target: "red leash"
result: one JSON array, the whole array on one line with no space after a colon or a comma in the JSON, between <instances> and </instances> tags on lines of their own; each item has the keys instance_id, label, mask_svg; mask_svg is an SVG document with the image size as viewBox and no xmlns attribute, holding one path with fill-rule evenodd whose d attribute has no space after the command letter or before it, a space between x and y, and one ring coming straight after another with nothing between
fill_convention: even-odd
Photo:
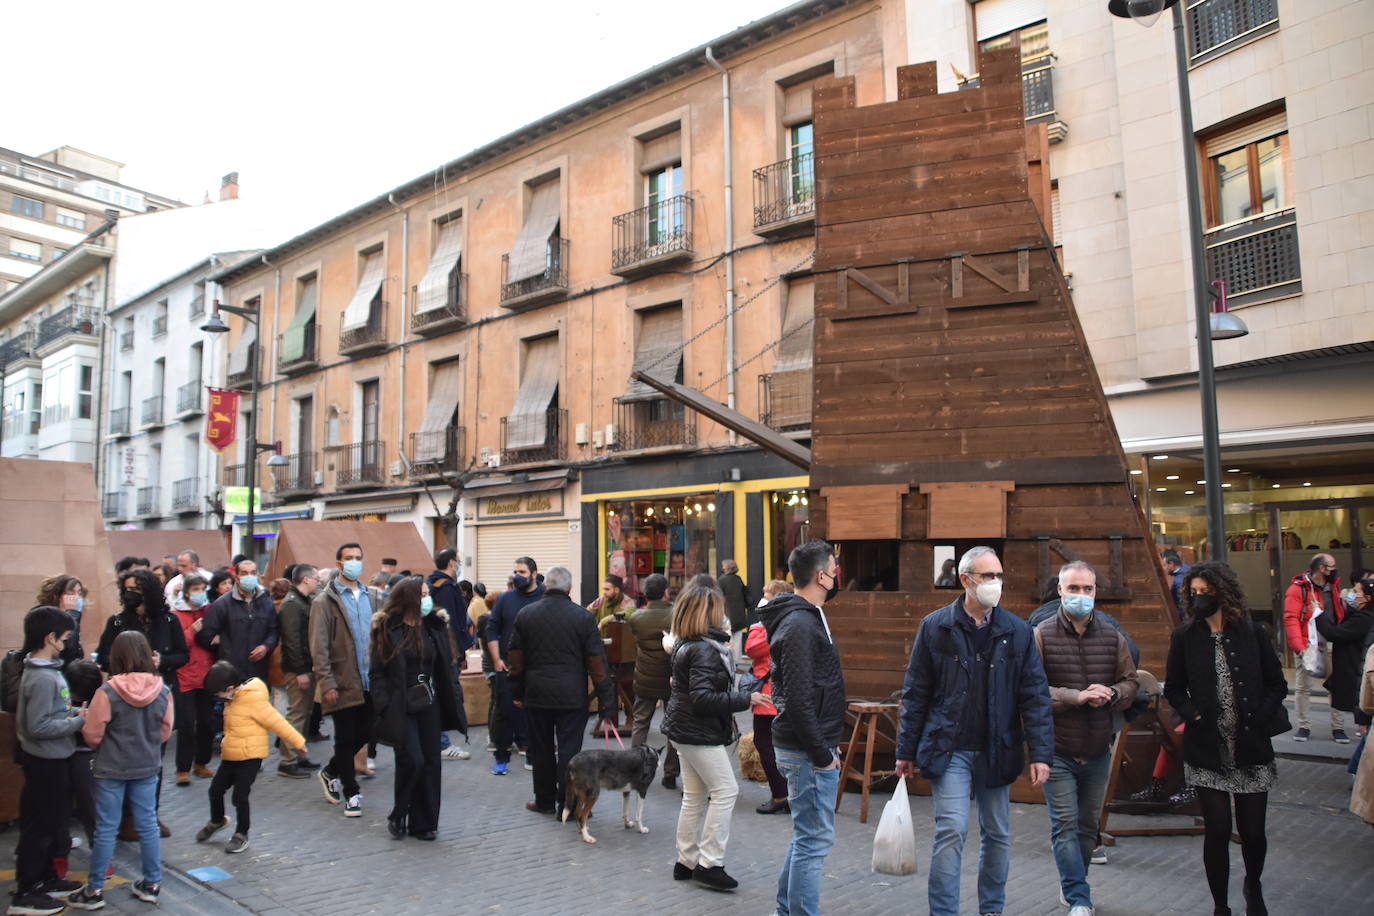
<instances>
[{"instance_id":1,"label":"red leash","mask_svg":"<svg viewBox=\"0 0 1374 916\"><path fill-rule=\"evenodd\" d=\"M612 734L614 734L622 751L625 747L616 727L610 720L606 720L604 724L603 733L603 737L606 749L609 749L609 737L604 730L608 728Z\"/></svg>"}]
</instances>

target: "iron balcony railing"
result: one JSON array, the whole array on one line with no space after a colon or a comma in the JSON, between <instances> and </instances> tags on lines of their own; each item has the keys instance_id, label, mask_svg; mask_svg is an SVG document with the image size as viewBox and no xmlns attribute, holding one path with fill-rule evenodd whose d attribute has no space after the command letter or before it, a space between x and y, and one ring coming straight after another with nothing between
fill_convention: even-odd
<instances>
[{"instance_id":1,"label":"iron balcony railing","mask_svg":"<svg viewBox=\"0 0 1374 916\"><path fill-rule=\"evenodd\" d=\"M338 448L335 452L336 484L339 488L381 485L385 480L384 467L385 443L379 440L367 440Z\"/></svg>"},{"instance_id":2,"label":"iron balcony railing","mask_svg":"<svg viewBox=\"0 0 1374 916\"><path fill-rule=\"evenodd\" d=\"M1054 100L1052 76L1055 56L1048 53L1035 58L1023 61L1022 73L1024 113L1026 121L1033 123L1046 120L1053 120L1057 112Z\"/></svg>"},{"instance_id":3,"label":"iron balcony railing","mask_svg":"<svg viewBox=\"0 0 1374 916\"><path fill-rule=\"evenodd\" d=\"M109 492L102 495L102 517L117 519L124 517L124 492Z\"/></svg>"},{"instance_id":4,"label":"iron balcony railing","mask_svg":"<svg viewBox=\"0 0 1374 916\"><path fill-rule=\"evenodd\" d=\"M1278 0L1196 0L1188 4L1185 16L1188 28L1190 55L1193 62L1198 63L1239 42L1271 32L1278 28Z\"/></svg>"},{"instance_id":5,"label":"iron balcony railing","mask_svg":"<svg viewBox=\"0 0 1374 916\"><path fill-rule=\"evenodd\" d=\"M176 410L178 415L197 413L201 410L201 402L202 386L199 381L191 381L177 388Z\"/></svg>"},{"instance_id":6,"label":"iron balcony railing","mask_svg":"<svg viewBox=\"0 0 1374 916\"><path fill-rule=\"evenodd\" d=\"M167 314L156 315L153 322L153 337L158 337L163 336L167 333L168 319Z\"/></svg>"},{"instance_id":7,"label":"iron balcony railing","mask_svg":"<svg viewBox=\"0 0 1374 916\"><path fill-rule=\"evenodd\" d=\"M814 153L807 153L754 170L754 229L766 229L771 226L801 222L814 218L815 192Z\"/></svg>"},{"instance_id":8,"label":"iron balcony railing","mask_svg":"<svg viewBox=\"0 0 1374 916\"><path fill-rule=\"evenodd\" d=\"M205 298L204 294L198 294L189 302L188 316L193 320L202 316L205 314Z\"/></svg>"},{"instance_id":9,"label":"iron balcony railing","mask_svg":"<svg viewBox=\"0 0 1374 916\"><path fill-rule=\"evenodd\" d=\"M155 396L143 400L141 411L141 425L146 426L163 425L163 396Z\"/></svg>"},{"instance_id":10,"label":"iron balcony railing","mask_svg":"<svg viewBox=\"0 0 1374 916\"><path fill-rule=\"evenodd\" d=\"M222 485L226 487L242 487L247 485L247 463L236 464L225 465L222 470Z\"/></svg>"},{"instance_id":11,"label":"iron balcony railing","mask_svg":"<svg viewBox=\"0 0 1374 916\"><path fill-rule=\"evenodd\" d=\"M467 319L467 275L454 272L450 275L447 290L447 296L443 305L421 311L417 309L412 312L411 327L416 333L424 335L441 333L460 327ZM418 305L417 286L412 286L412 301Z\"/></svg>"},{"instance_id":12,"label":"iron balcony railing","mask_svg":"<svg viewBox=\"0 0 1374 916\"><path fill-rule=\"evenodd\" d=\"M10 363L32 356L37 344L38 337L36 331L21 332L21 333L0 345L0 367L4 367Z\"/></svg>"},{"instance_id":13,"label":"iron balcony railing","mask_svg":"<svg viewBox=\"0 0 1374 916\"><path fill-rule=\"evenodd\" d=\"M691 257L693 249L693 202L689 195L677 195L617 216L613 218L612 274L622 275L642 271L661 263Z\"/></svg>"},{"instance_id":14,"label":"iron balcony railing","mask_svg":"<svg viewBox=\"0 0 1374 916\"><path fill-rule=\"evenodd\" d=\"M73 333L91 334L95 332L96 312L91 306L70 305L44 320L40 326L37 347L41 347L62 337Z\"/></svg>"},{"instance_id":15,"label":"iron balcony railing","mask_svg":"<svg viewBox=\"0 0 1374 916\"><path fill-rule=\"evenodd\" d=\"M317 491L316 473L319 466L318 457L315 452L301 452L284 456L288 462L281 474L276 489L278 494L285 496L309 493Z\"/></svg>"},{"instance_id":16,"label":"iron balcony railing","mask_svg":"<svg viewBox=\"0 0 1374 916\"><path fill-rule=\"evenodd\" d=\"M366 324L353 328L345 328L340 331L339 346L339 355L355 355L386 348L388 344L386 333L386 319L387 303L383 301L373 304ZM342 329L345 312L340 312L340 325Z\"/></svg>"},{"instance_id":17,"label":"iron balcony railing","mask_svg":"<svg viewBox=\"0 0 1374 916\"><path fill-rule=\"evenodd\" d=\"M617 397L614 402L617 421L616 441L611 445L614 450L625 451L682 446L694 446L696 441L695 412L689 413L680 403L666 399L628 401Z\"/></svg>"},{"instance_id":18,"label":"iron balcony railing","mask_svg":"<svg viewBox=\"0 0 1374 916\"><path fill-rule=\"evenodd\" d=\"M278 336L277 357L277 371L284 375L313 370L318 367L318 326L312 320L303 331L302 347L299 355L292 357L285 355L283 345L287 336L286 332Z\"/></svg>"},{"instance_id":19,"label":"iron balcony railing","mask_svg":"<svg viewBox=\"0 0 1374 916\"><path fill-rule=\"evenodd\" d=\"M415 432L410 434L410 476L414 479L457 473L464 469L466 436L464 427L451 426L443 430Z\"/></svg>"},{"instance_id":20,"label":"iron balcony railing","mask_svg":"<svg viewBox=\"0 0 1374 916\"><path fill-rule=\"evenodd\" d=\"M1290 295L1301 292L1301 269L1295 211L1290 208L1234 222L1210 231L1205 238L1208 271L1211 279L1225 281L1229 305L1238 306Z\"/></svg>"},{"instance_id":21,"label":"iron balcony railing","mask_svg":"<svg viewBox=\"0 0 1374 916\"><path fill-rule=\"evenodd\" d=\"M226 380L227 386L233 389L246 389L252 386L254 372L257 364L259 349L258 345L255 341L248 348L246 367L240 371L228 373Z\"/></svg>"},{"instance_id":22,"label":"iron balcony railing","mask_svg":"<svg viewBox=\"0 0 1374 916\"><path fill-rule=\"evenodd\" d=\"M534 276L515 280L509 280L509 254L502 255L502 283L500 299L503 306L511 308L566 294L569 287L568 270L570 241L562 238L551 238L548 244L544 271Z\"/></svg>"},{"instance_id":23,"label":"iron balcony railing","mask_svg":"<svg viewBox=\"0 0 1374 916\"><path fill-rule=\"evenodd\" d=\"M567 409L551 408L547 411L544 444L533 448L508 448L508 426L509 416L501 418L500 430L501 436L501 464L540 463L562 461L566 459L566 449L564 443L564 434L567 424Z\"/></svg>"},{"instance_id":24,"label":"iron balcony railing","mask_svg":"<svg viewBox=\"0 0 1374 916\"><path fill-rule=\"evenodd\" d=\"M119 334L119 351L124 352L133 350L134 346L134 331L126 331Z\"/></svg>"},{"instance_id":25,"label":"iron balcony railing","mask_svg":"<svg viewBox=\"0 0 1374 916\"><path fill-rule=\"evenodd\" d=\"M130 407L123 407L110 410L108 435L117 436L126 436L131 434L131 417L132 411Z\"/></svg>"},{"instance_id":26,"label":"iron balcony railing","mask_svg":"<svg viewBox=\"0 0 1374 916\"><path fill-rule=\"evenodd\" d=\"M192 477L178 480L173 483L172 500L172 508L174 512L193 512L199 510L199 478Z\"/></svg>"},{"instance_id":27,"label":"iron balcony railing","mask_svg":"<svg viewBox=\"0 0 1374 916\"><path fill-rule=\"evenodd\" d=\"M798 369L759 375L760 420L763 424L777 431L790 432L807 430L811 428L813 399L812 373L810 369Z\"/></svg>"},{"instance_id":28,"label":"iron balcony railing","mask_svg":"<svg viewBox=\"0 0 1374 916\"><path fill-rule=\"evenodd\" d=\"M151 515L160 513L160 486L138 488L136 499L136 515Z\"/></svg>"}]
</instances>

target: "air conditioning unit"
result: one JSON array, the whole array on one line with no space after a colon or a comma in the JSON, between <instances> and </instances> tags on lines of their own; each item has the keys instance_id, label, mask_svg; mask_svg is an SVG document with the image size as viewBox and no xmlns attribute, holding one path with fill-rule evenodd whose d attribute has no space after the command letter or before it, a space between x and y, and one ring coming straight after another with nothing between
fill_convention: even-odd
<instances>
[{"instance_id":1,"label":"air conditioning unit","mask_svg":"<svg viewBox=\"0 0 1374 916\"><path fill-rule=\"evenodd\" d=\"M575 430L575 434L574 438L576 444L584 446L588 444L589 436L589 424L585 423L576 423Z\"/></svg>"},{"instance_id":2,"label":"air conditioning unit","mask_svg":"<svg viewBox=\"0 0 1374 916\"><path fill-rule=\"evenodd\" d=\"M494 453L485 458L485 465L490 468L499 468L501 459L499 453Z\"/></svg>"},{"instance_id":3,"label":"air conditioning unit","mask_svg":"<svg viewBox=\"0 0 1374 916\"><path fill-rule=\"evenodd\" d=\"M618 436L618 429L616 424L607 424L605 427L605 439L607 447L612 447L616 445Z\"/></svg>"},{"instance_id":4,"label":"air conditioning unit","mask_svg":"<svg viewBox=\"0 0 1374 916\"><path fill-rule=\"evenodd\" d=\"M324 483L325 474L323 470L315 470L313 477L315 486L322 486Z\"/></svg>"},{"instance_id":5,"label":"air conditioning unit","mask_svg":"<svg viewBox=\"0 0 1374 916\"><path fill-rule=\"evenodd\" d=\"M492 453L492 449L489 447L481 447L479 455L479 462L484 465L488 463Z\"/></svg>"},{"instance_id":6,"label":"air conditioning unit","mask_svg":"<svg viewBox=\"0 0 1374 916\"><path fill-rule=\"evenodd\" d=\"M392 462L389 467L390 475L393 477L400 477L403 473L403 466L401 461L397 460Z\"/></svg>"}]
</instances>

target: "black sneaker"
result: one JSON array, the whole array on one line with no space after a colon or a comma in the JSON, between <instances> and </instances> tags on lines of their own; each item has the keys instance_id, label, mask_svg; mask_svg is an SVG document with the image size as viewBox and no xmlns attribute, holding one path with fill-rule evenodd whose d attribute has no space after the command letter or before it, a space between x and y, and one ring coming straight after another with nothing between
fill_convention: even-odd
<instances>
[{"instance_id":1,"label":"black sneaker","mask_svg":"<svg viewBox=\"0 0 1374 916\"><path fill-rule=\"evenodd\" d=\"M295 766L302 770L313 772L321 769L321 764L314 762L308 758L300 757L295 760Z\"/></svg>"},{"instance_id":2,"label":"black sneaker","mask_svg":"<svg viewBox=\"0 0 1374 916\"><path fill-rule=\"evenodd\" d=\"M133 896L142 901L156 905L160 894L160 885L151 883L141 879L130 886L131 892Z\"/></svg>"},{"instance_id":3,"label":"black sneaker","mask_svg":"<svg viewBox=\"0 0 1374 916\"><path fill-rule=\"evenodd\" d=\"M738 887L738 881L727 874L722 866L704 868L698 865L693 871L692 878L698 883L710 889L721 891L731 891Z\"/></svg>"},{"instance_id":4,"label":"black sneaker","mask_svg":"<svg viewBox=\"0 0 1374 916\"><path fill-rule=\"evenodd\" d=\"M1332 740L1338 744L1347 745L1351 743L1351 739L1343 729L1335 729L1332 733Z\"/></svg>"},{"instance_id":5,"label":"black sneaker","mask_svg":"<svg viewBox=\"0 0 1374 916\"><path fill-rule=\"evenodd\" d=\"M226 853L231 854L241 853L245 851L249 848L249 840L247 836L241 833L234 833L226 847Z\"/></svg>"},{"instance_id":6,"label":"black sneaker","mask_svg":"<svg viewBox=\"0 0 1374 916\"><path fill-rule=\"evenodd\" d=\"M55 898L63 899L68 897L84 886L83 882L71 881L54 878L43 883L39 889L39 892Z\"/></svg>"},{"instance_id":7,"label":"black sneaker","mask_svg":"<svg viewBox=\"0 0 1374 916\"><path fill-rule=\"evenodd\" d=\"M676 777L665 774L661 781L662 786L667 789L675 789L677 785Z\"/></svg>"},{"instance_id":8,"label":"black sneaker","mask_svg":"<svg viewBox=\"0 0 1374 916\"><path fill-rule=\"evenodd\" d=\"M53 916L62 912L67 907L67 903L41 892L35 891L30 893L13 896L5 913L10 914L26 914L26 916Z\"/></svg>"},{"instance_id":9,"label":"black sneaker","mask_svg":"<svg viewBox=\"0 0 1374 916\"><path fill-rule=\"evenodd\" d=\"M105 904L102 891L92 891L87 884L66 899L66 905L71 908L85 910L93 910L102 909Z\"/></svg>"},{"instance_id":10,"label":"black sneaker","mask_svg":"<svg viewBox=\"0 0 1374 916\"><path fill-rule=\"evenodd\" d=\"M290 764L279 764L277 771L277 775L288 778L299 779L306 779L310 777L310 772L302 768L295 762Z\"/></svg>"},{"instance_id":11,"label":"black sneaker","mask_svg":"<svg viewBox=\"0 0 1374 916\"><path fill-rule=\"evenodd\" d=\"M199 843L207 842L213 835L228 824L228 817L218 822L209 821L200 830L196 835L196 841Z\"/></svg>"},{"instance_id":12,"label":"black sneaker","mask_svg":"<svg viewBox=\"0 0 1374 916\"><path fill-rule=\"evenodd\" d=\"M1309 740L1311 732L1309 728L1298 728L1293 736L1293 741L1304 742Z\"/></svg>"},{"instance_id":13,"label":"black sneaker","mask_svg":"<svg viewBox=\"0 0 1374 916\"><path fill-rule=\"evenodd\" d=\"M341 781L325 766L316 774L321 784L327 801L333 805L339 804L343 801Z\"/></svg>"},{"instance_id":14,"label":"black sneaker","mask_svg":"<svg viewBox=\"0 0 1374 916\"><path fill-rule=\"evenodd\" d=\"M307 736L307 743L317 743L329 740L330 739L330 735L316 731Z\"/></svg>"},{"instance_id":15,"label":"black sneaker","mask_svg":"<svg viewBox=\"0 0 1374 916\"><path fill-rule=\"evenodd\" d=\"M673 869L673 881L681 881L690 880L693 876L693 868L687 866L680 862L675 862Z\"/></svg>"}]
</instances>

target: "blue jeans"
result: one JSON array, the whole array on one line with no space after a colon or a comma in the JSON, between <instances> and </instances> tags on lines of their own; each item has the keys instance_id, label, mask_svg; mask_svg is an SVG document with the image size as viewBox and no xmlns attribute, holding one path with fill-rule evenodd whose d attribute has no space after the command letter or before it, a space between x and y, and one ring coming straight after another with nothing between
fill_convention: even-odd
<instances>
[{"instance_id":1,"label":"blue jeans","mask_svg":"<svg viewBox=\"0 0 1374 916\"><path fill-rule=\"evenodd\" d=\"M806 751L777 747L775 751L778 768L785 777L793 824L792 840L780 871L776 904L777 916L817 916L820 912L820 886L824 860L833 845L835 832L835 802L839 781L839 768L821 770L814 767Z\"/></svg>"},{"instance_id":2,"label":"blue jeans","mask_svg":"<svg viewBox=\"0 0 1374 916\"><path fill-rule=\"evenodd\" d=\"M1070 906L1092 906L1090 889L1087 880L1092 850L1095 844L1101 808L1111 768L1111 753L1107 752L1081 763L1072 758L1055 754L1048 781L1043 787L1050 822L1052 849L1060 877L1063 894Z\"/></svg>"},{"instance_id":3,"label":"blue jeans","mask_svg":"<svg viewBox=\"0 0 1374 916\"><path fill-rule=\"evenodd\" d=\"M128 780L96 778L96 824L88 882L90 890L101 891L106 879L105 874L112 857L116 837L126 799L131 811L134 826L139 836L143 880L150 884L160 884L162 877L160 858L160 837L156 814L156 796L159 774L155 774L142 779Z\"/></svg>"},{"instance_id":4,"label":"blue jeans","mask_svg":"<svg viewBox=\"0 0 1374 916\"><path fill-rule=\"evenodd\" d=\"M928 882L928 900L930 916L959 916L960 869L967 832L971 797L976 801L981 838L978 881L978 912L1001 914L1005 903L1005 887L1010 863L1009 808L1010 785L987 789L986 756L981 751L954 751L944 774L932 781L935 828L932 859Z\"/></svg>"}]
</instances>

